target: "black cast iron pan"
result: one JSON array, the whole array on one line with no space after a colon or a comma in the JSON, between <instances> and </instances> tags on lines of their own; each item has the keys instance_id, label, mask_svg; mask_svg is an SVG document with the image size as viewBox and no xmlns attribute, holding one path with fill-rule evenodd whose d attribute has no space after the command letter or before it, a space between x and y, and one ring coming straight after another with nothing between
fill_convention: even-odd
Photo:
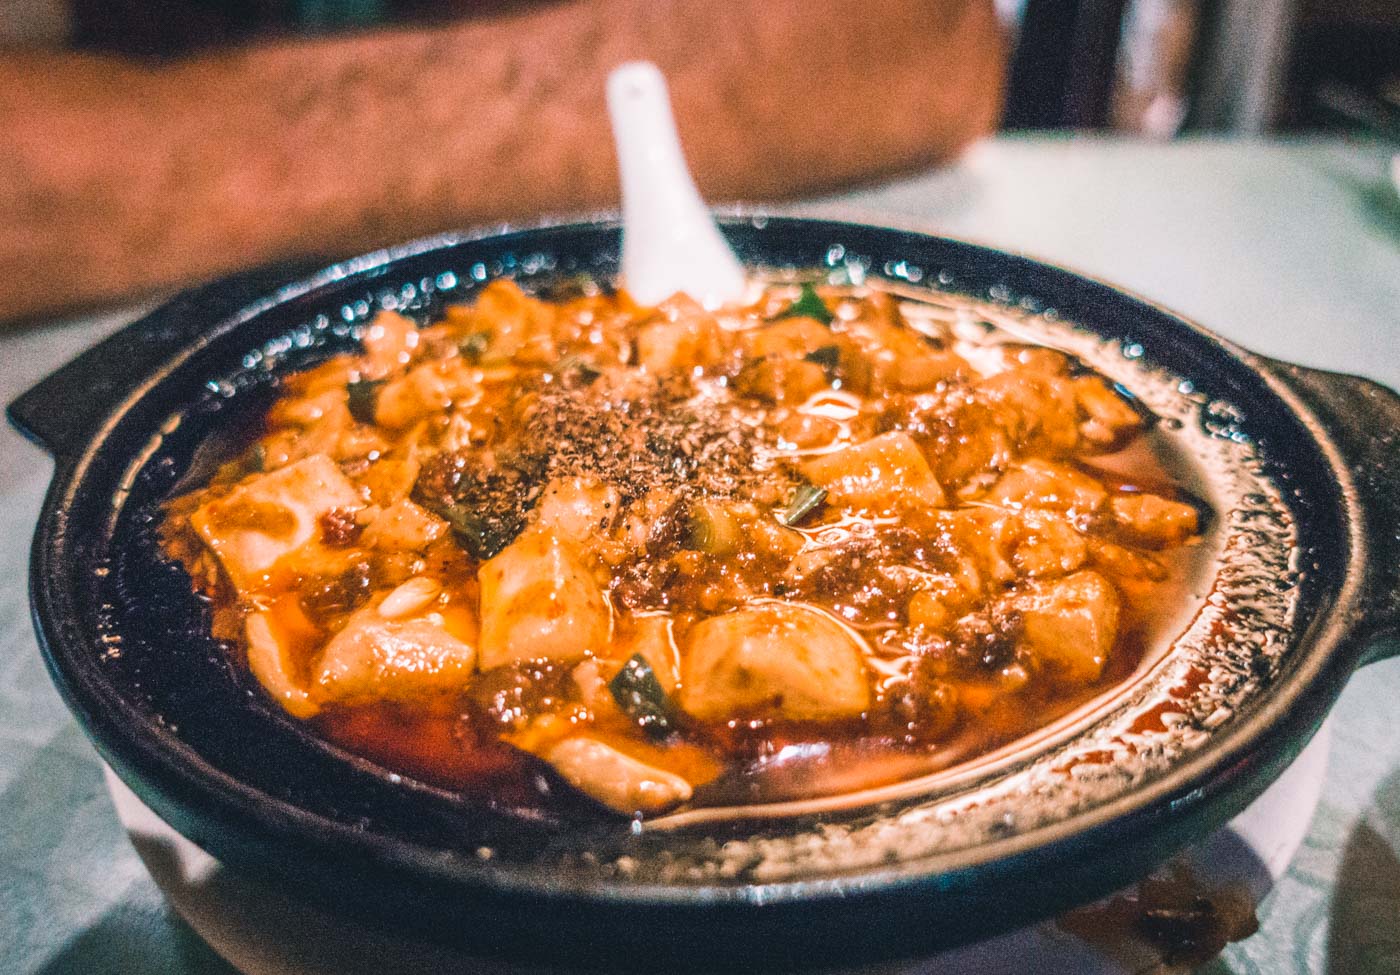
<instances>
[{"instance_id":1,"label":"black cast iron pan","mask_svg":"<svg viewBox=\"0 0 1400 975\"><path fill-rule=\"evenodd\" d=\"M1241 810L1300 752L1357 666L1400 649L1400 397L1366 380L1289 366L1248 353L1145 301L1059 268L962 242L861 225L777 218L728 219L722 226L744 260L777 273L800 268L885 276L906 290L1036 334L1077 354L1125 386L1162 418L1161 435L1217 512L1215 565L1163 651L1124 687L1029 741L950 774L835 800L635 825L597 817L535 816L464 802L339 753L302 732L230 667L182 570L161 558L153 537L158 505L189 469L267 403L277 376L355 343L359 326L380 306L425 314L504 273L532 287L581 272L615 276L620 232L613 220L434 238L318 271L290 266L233 278L184 295L81 356L10 405L10 420L55 457L57 470L35 534L30 585L36 629L54 682L103 757L154 811L221 860L372 922L515 958L655 969L825 966L929 951L1006 930L1118 889Z\"/></svg>"}]
</instances>

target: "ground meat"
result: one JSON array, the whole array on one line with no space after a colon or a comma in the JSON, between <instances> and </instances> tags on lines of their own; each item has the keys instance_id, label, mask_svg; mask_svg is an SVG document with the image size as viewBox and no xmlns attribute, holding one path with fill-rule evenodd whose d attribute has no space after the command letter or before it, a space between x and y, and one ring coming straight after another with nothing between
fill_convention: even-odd
<instances>
[{"instance_id":1,"label":"ground meat","mask_svg":"<svg viewBox=\"0 0 1400 975\"><path fill-rule=\"evenodd\" d=\"M571 670L567 665L546 661L538 661L502 666L483 672L469 689L469 698L474 706L473 715L497 731L522 727L533 717L555 711L566 704L572 688Z\"/></svg>"},{"instance_id":2,"label":"ground meat","mask_svg":"<svg viewBox=\"0 0 1400 975\"><path fill-rule=\"evenodd\" d=\"M543 493L544 483L533 472L512 463L487 464L476 451L438 454L424 465L413 490L413 499L428 510L445 519L472 553L479 558L488 558L503 548L523 531L528 515Z\"/></svg>"},{"instance_id":3,"label":"ground meat","mask_svg":"<svg viewBox=\"0 0 1400 975\"><path fill-rule=\"evenodd\" d=\"M954 624L951 640L955 655L969 671L995 672L1016 662L1017 640L1021 620L1013 613L1003 612L994 607L987 610L966 615Z\"/></svg>"},{"instance_id":4,"label":"ground meat","mask_svg":"<svg viewBox=\"0 0 1400 975\"><path fill-rule=\"evenodd\" d=\"M347 508L333 508L320 515L319 522L322 539L326 545L334 547L348 547L357 541L363 527L357 523L354 510Z\"/></svg>"},{"instance_id":5,"label":"ground meat","mask_svg":"<svg viewBox=\"0 0 1400 975\"><path fill-rule=\"evenodd\" d=\"M370 561L361 559L355 562L343 571L333 576L313 576L303 581L299 589L300 604L312 621L323 625L330 621L347 616L366 603L370 597L374 580L374 573Z\"/></svg>"}]
</instances>

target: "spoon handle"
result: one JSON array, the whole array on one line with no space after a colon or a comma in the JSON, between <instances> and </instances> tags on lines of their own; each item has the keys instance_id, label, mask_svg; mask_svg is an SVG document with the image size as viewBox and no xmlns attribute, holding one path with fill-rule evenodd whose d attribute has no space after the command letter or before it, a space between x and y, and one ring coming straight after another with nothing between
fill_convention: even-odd
<instances>
[{"instance_id":1,"label":"spoon handle","mask_svg":"<svg viewBox=\"0 0 1400 975\"><path fill-rule=\"evenodd\" d=\"M698 193L682 153L664 79L658 68L649 62L631 62L614 69L607 82L607 100L619 162L624 224L622 266L625 285L635 300L646 305L655 304L681 291L710 307L741 299L746 284L743 268L719 232Z\"/></svg>"}]
</instances>

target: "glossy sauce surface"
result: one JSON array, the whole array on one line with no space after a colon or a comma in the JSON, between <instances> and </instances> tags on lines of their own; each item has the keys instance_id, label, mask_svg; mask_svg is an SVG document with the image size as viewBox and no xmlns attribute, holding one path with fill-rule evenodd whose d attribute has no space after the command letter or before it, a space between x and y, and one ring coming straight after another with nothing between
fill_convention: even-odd
<instances>
[{"instance_id":1,"label":"glossy sauce surface","mask_svg":"<svg viewBox=\"0 0 1400 975\"><path fill-rule=\"evenodd\" d=\"M586 282L548 302L501 281L426 327L385 312L366 330L365 350L290 377L258 436L201 488L170 502L164 538L216 605L216 626L267 693L326 739L403 775L526 808L570 787L616 813L654 815L689 806L773 801L845 792L921 775L971 758L1044 726L1133 674L1184 602L1200 566L1203 507L1175 486L1150 422L1126 396L1064 354L987 330L961 330L882 290L769 286L748 306L708 312L681 296L652 309Z\"/></svg>"}]
</instances>

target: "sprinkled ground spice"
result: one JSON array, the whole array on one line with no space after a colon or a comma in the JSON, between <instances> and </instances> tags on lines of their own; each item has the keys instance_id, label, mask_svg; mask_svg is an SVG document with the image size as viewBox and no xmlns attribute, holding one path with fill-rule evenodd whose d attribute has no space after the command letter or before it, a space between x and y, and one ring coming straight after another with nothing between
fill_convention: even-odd
<instances>
[{"instance_id":1,"label":"sprinkled ground spice","mask_svg":"<svg viewBox=\"0 0 1400 975\"><path fill-rule=\"evenodd\" d=\"M591 384L538 383L517 401L523 418L487 451L477 449L441 454L427 462L415 488L415 498L440 513L450 505L469 510L482 521L488 533L510 539L519 534L547 484L559 478L586 477L616 488L624 508L659 488L683 499L733 496L756 472L755 450L734 418L745 411L711 389L702 392L686 377L643 377L619 372L617 376L604 375Z\"/></svg>"},{"instance_id":2,"label":"sprinkled ground spice","mask_svg":"<svg viewBox=\"0 0 1400 975\"><path fill-rule=\"evenodd\" d=\"M690 383L672 377L638 380L633 376L625 391L601 381L580 397L580 391L545 388L534 402L522 431L520 451L528 466L537 469L547 479L563 476L591 476L618 489L625 504L660 486L676 490L698 489L716 495L729 495L753 468L753 451L717 404L697 395Z\"/></svg>"}]
</instances>

